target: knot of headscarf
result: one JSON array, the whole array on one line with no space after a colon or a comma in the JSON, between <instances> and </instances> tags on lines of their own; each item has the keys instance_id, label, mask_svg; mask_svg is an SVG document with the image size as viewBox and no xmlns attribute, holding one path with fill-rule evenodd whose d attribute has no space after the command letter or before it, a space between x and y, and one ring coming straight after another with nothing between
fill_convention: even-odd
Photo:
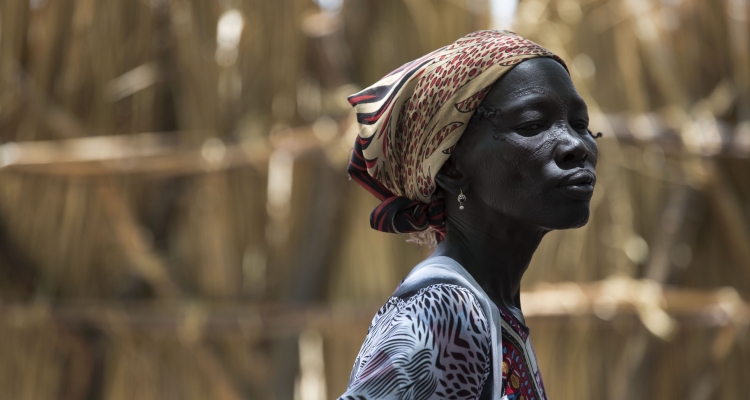
<instances>
[{"instance_id":1,"label":"knot of headscarf","mask_svg":"<svg viewBox=\"0 0 750 400\"><path fill-rule=\"evenodd\" d=\"M373 229L394 233L411 233L433 229L438 243L445 235L445 201L436 191L435 176L450 155L472 116L495 81L517 64L527 59L538 57L550 57L565 65L557 56L537 44L508 31L478 31L463 37L451 44L405 64L392 72L373 85L349 97L349 102L355 109L360 128L348 169L350 177L383 202L372 212L370 220Z\"/></svg>"}]
</instances>

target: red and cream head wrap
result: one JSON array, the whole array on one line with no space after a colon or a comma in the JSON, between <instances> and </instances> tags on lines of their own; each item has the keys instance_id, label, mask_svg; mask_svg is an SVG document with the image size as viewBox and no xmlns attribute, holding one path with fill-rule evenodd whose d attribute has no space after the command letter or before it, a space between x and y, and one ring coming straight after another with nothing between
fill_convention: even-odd
<instances>
[{"instance_id":1,"label":"red and cream head wrap","mask_svg":"<svg viewBox=\"0 0 750 400\"><path fill-rule=\"evenodd\" d=\"M376 230L395 233L413 233L430 229L435 230L438 243L445 235L445 200L436 194L435 176L448 158L478 106L495 81L521 61L537 57L550 57L565 65L557 56L533 42L507 31L478 31L463 37L451 44L401 66L373 85L347 99L355 109L360 128L348 170L349 176L383 202L371 214L371 227Z\"/></svg>"}]
</instances>

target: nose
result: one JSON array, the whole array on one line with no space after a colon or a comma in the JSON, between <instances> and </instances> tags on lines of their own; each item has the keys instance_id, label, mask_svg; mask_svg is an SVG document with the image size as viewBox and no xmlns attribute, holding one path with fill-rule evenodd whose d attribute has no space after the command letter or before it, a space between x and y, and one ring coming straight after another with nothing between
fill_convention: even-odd
<instances>
[{"instance_id":1,"label":"nose","mask_svg":"<svg viewBox=\"0 0 750 400\"><path fill-rule=\"evenodd\" d=\"M584 167L584 165L589 156L589 151L579 133L577 132L568 125L558 137L558 142L556 148L555 158L558 165L563 169L569 169L577 167Z\"/></svg>"}]
</instances>

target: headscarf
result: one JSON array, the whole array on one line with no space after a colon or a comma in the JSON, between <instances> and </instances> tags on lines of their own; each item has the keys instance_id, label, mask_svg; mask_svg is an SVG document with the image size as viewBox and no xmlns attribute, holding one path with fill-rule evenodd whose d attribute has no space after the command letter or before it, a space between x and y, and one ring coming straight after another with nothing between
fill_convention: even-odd
<instances>
[{"instance_id":1,"label":"headscarf","mask_svg":"<svg viewBox=\"0 0 750 400\"><path fill-rule=\"evenodd\" d=\"M522 61L537 57L550 57L565 65L561 59L542 47L509 31L478 31L463 37L451 44L405 64L387 75L373 85L349 97L349 102L355 109L360 128L348 169L350 177L383 202L372 212L370 222L373 229L394 233L412 233L433 229L438 243L445 235L445 202L443 197L436 194L435 176L450 155L472 116L495 81Z\"/></svg>"}]
</instances>

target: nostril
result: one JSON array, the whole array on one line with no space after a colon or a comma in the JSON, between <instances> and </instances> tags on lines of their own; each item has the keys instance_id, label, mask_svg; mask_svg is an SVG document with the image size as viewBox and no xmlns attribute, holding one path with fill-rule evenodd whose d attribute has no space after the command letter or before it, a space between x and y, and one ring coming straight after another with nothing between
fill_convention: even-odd
<instances>
[{"instance_id":1,"label":"nostril","mask_svg":"<svg viewBox=\"0 0 750 400\"><path fill-rule=\"evenodd\" d=\"M581 162L585 162L587 160L588 156L588 154L584 154L582 158L581 157Z\"/></svg>"},{"instance_id":2,"label":"nostril","mask_svg":"<svg viewBox=\"0 0 750 400\"><path fill-rule=\"evenodd\" d=\"M575 155L571 153L569 153L565 155L563 159L563 162L566 162L575 161Z\"/></svg>"}]
</instances>

